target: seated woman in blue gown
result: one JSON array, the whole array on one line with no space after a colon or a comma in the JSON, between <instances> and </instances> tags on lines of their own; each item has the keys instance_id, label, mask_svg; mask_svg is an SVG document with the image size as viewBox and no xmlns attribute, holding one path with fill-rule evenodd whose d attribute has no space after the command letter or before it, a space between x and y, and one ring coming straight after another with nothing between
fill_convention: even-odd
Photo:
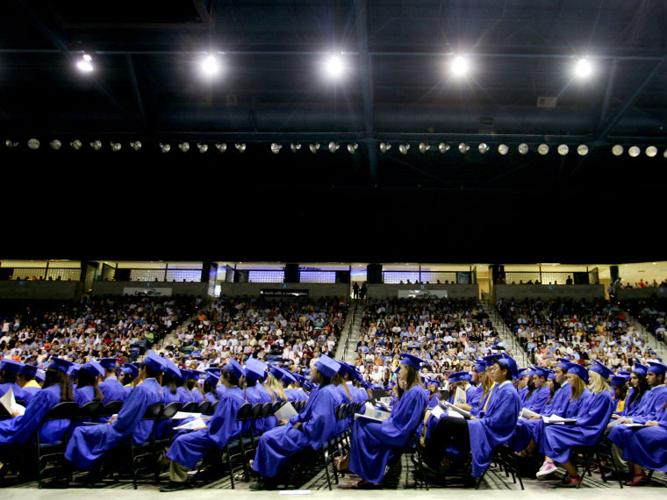
<instances>
[{"instance_id":1,"label":"seated woman in blue gown","mask_svg":"<svg viewBox=\"0 0 667 500\"><path fill-rule=\"evenodd\" d=\"M81 366L77 375L77 386L74 392L74 401L81 407L92 401L101 401L105 398L98 385L101 377L104 376L104 370L97 361L93 360Z\"/></svg>"},{"instance_id":2,"label":"seated woman in blue gown","mask_svg":"<svg viewBox=\"0 0 667 500\"><path fill-rule=\"evenodd\" d=\"M116 358L101 358L99 363L103 368L105 372L103 381L98 385L103 395L103 404L107 404L113 401L125 401L126 393L121 382L117 379L116 374L117 362Z\"/></svg>"},{"instance_id":3,"label":"seated woman in blue gown","mask_svg":"<svg viewBox=\"0 0 667 500\"><path fill-rule=\"evenodd\" d=\"M487 370L487 376L495 382L488 394L477 416L472 416L469 420L449 416L445 416L440 419L424 449L425 462L434 470L439 472L443 463L446 469L454 462L465 463L469 452L472 458L472 477L480 477L490 465L495 448L508 442L512 436L516 425L520 409L519 396L511 381L517 372L516 363L509 355L494 357Z\"/></svg>"},{"instance_id":4,"label":"seated woman in blue gown","mask_svg":"<svg viewBox=\"0 0 667 500\"><path fill-rule=\"evenodd\" d=\"M394 455L412 441L421 422L428 404L428 394L421 384L419 372L423 360L411 354L403 354L399 367L398 380L398 403L392 407L390 418L381 423L360 418L354 422L352 429L349 466L343 458L338 465L340 469L348 469L359 476L362 480L357 484L357 488L376 487L383 481L386 466Z\"/></svg>"},{"instance_id":5,"label":"seated woman in blue gown","mask_svg":"<svg viewBox=\"0 0 667 500\"><path fill-rule=\"evenodd\" d=\"M626 417L631 417L635 415L640 406L645 395L649 392L650 388L646 378L648 371L647 367L639 364L640 363L635 363L630 374L630 387L626 395L626 398L623 410L620 415Z\"/></svg>"},{"instance_id":6,"label":"seated woman in blue gown","mask_svg":"<svg viewBox=\"0 0 667 500\"><path fill-rule=\"evenodd\" d=\"M253 489L272 488L276 486L276 478L292 456L307 449L318 450L333 436L336 430L336 421L335 412L337 396L335 386L331 385L331 380L340 369L340 364L326 355L322 355L311 363L311 380L320 386L311 391L308 402L303 410L287 422L264 433L259 440L252 468L263 478L257 484L253 485Z\"/></svg>"},{"instance_id":7,"label":"seated woman in blue gown","mask_svg":"<svg viewBox=\"0 0 667 500\"><path fill-rule=\"evenodd\" d=\"M35 437L35 433L39 431L41 442L49 444L57 443L63 436L70 424L70 420L52 420L42 426L43 419L54 406L61 402L72 401L72 393L70 380L67 373L71 363L65 359L53 358L47 370L43 388L33 396L23 415L0 421L0 463L16 459L17 445L25 444Z\"/></svg>"},{"instance_id":8,"label":"seated woman in blue gown","mask_svg":"<svg viewBox=\"0 0 667 500\"><path fill-rule=\"evenodd\" d=\"M215 448L223 449L229 441L241 432L241 424L237 419L238 410L245 402L242 390L238 386L239 381L243 375L243 370L236 360L230 359L222 369L220 381L226 388L213 416L206 424L206 428L179 435L172 443L166 455L170 461L169 472L169 483L161 487L161 491L174 491L183 489L187 487L187 474L189 469L193 469L206 453Z\"/></svg>"},{"instance_id":9,"label":"seated woman in blue gown","mask_svg":"<svg viewBox=\"0 0 667 500\"><path fill-rule=\"evenodd\" d=\"M153 429L153 421L142 420L149 406L162 402L162 389L156 378L160 378L164 365L161 357L157 355L152 351L148 351L144 358L137 385L133 388L116 418L110 419L107 423L95 425L78 427L74 430L66 448L65 458L78 468L84 470L89 470L99 463L98 460L108 452L131 438L135 444L140 445L147 441Z\"/></svg>"},{"instance_id":10,"label":"seated woman in blue gown","mask_svg":"<svg viewBox=\"0 0 667 500\"><path fill-rule=\"evenodd\" d=\"M5 359L0 362L0 396L4 395L11 387L15 400L21 404L26 404L25 394L23 390L17 382L17 376L23 368L23 363L17 362L10 359Z\"/></svg>"},{"instance_id":11,"label":"seated woman in blue gown","mask_svg":"<svg viewBox=\"0 0 667 500\"><path fill-rule=\"evenodd\" d=\"M572 364L568 371L568 382L574 397L585 392L584 386L590 382L590 391L578 409L577 413L569 417L577 419L575 424L569 425L547 424L541 420L537 422L532 431L532 441L528 447L528 453L537 448L540 454L546 458L536 475L539 480L545 478L557 471L556 462L561 463L568 473L569 479L567 484L575 486L579 483L581 479L574 464L570 460L570 454L572 447L581 446L593 446L599 442L610 419L612 404L609 383L612 372L598 361L593 361L589 371L581 365Z\"/></svg>"}]
</instances>

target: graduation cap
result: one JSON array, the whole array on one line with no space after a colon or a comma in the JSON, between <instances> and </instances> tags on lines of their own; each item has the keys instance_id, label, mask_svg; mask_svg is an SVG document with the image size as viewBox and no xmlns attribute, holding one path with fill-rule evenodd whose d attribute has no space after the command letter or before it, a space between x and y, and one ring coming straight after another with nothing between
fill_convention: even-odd
<instances>
[{"instance_id":1,"label":"graduation cap","mask_svg":"<svg viewBox=\"0 0 667 500\"><path fill-rule=\"evenodd\" d=\"M597 360L593 360L590 370L597 373L608 381L613 374L613 371L608 368L601 363Z\"/></svg>"},{"instance_id":2,"label":"graduation cap","mask_svg":"<svg viewBox=\"0 0 667 500\"><path fill-rule=\"evenodd\" d=\"M175 363L171 359L164 357L163 360L164 366L164 370L165 374L169 374L173 378L182 380L183 378L181 371Z\"/></svg>"},{"instance_id":3,"label":"graduation cap","mask_svg":"<svg viewBox=\"0 0 667 500\"><path fill-rule=\"evenodd\" d=\"M126 364L125 364L121 370L121 372L127 375L131 375L134 379L135 378L139 375L139 370L134 364L128 363Z\"/></svg>"},{"instance_id":4,"label":"graduation cap","mask_svg":"<svg viewBox=\"0 0 667 500\"><path fill-rule=\"evenodd\" d=\"M33 365L23 365L20 370L19 373L20 374L27 378L35 378L37 370L37 367Z\"/></svg>"},{"instance_id":5,"label":"graduation cap","mask_svg":"<svg viewBox=\"0 0 667 500\"><path fill-rule=\"evenodd\" d=\"M469 373L464 371L459 371L461 372L456 372L449 374L448 379L450 383L453 383L466 381L470 380L470 375Z\"/></svg>"},{"instance_id":6,"label":"graduation cap","mask_svg":"<svg viewBox=\"0 0 667 500\"><path fill-rule=\"evenodd\" d=\"M487 367L485 361L482 359L477 359L475 364L473 367L473 371L479 373L483 373L486 369Z\"/></svg>"},{"instance_id":7,"label":"graduation cap","mask_svg":"<svg viewBox=\"0 0 667 500\"><path fill-rule=\"evenodd\" d=\"M105 376L105 371L101 364L97 361L93 359L89 362L84 364L80 367L80 371L84 371L94 377L101 376Z\"/></svg>"},{"instance_id":8,"label":"graduation cap","mask_svg":"<svg viewBox=\"0 0 667 500\"><path fill-rule=\"evenodd\" d=\"M513 378L517 375L518 369L517 365L514 359L505 352L503 352L501 356L499 356L495 362L501 366L509 370L510 373Z\"/></svg>"},{"instance_id":9,"label":"graduation cap","mask_svg":"<svg viewBox=\"0 0 667 500\"><path fill-rule=\"evenodd\" d=\"M658 361L648 361L649 365L650 365L647 371L649 373L653 373L657 375L662 375L664 376L667 371L667 365L664 364Z\"/></svg>"},{"instance_id":10,"label":"graduation cap","mask_svg":"<svg viewBox=\"0 0 667 500\"><path fill-rule=\"evenodd\" d=\"M419 371L422 364L427 364L424 360L412 354L408 353L401 353L401 359L400 364L404 364L410 366L412 366L415 370Z\"/></svg>"},{"instance_id":11,"label":"graduation cap","mask_svg":"<svg viewBox=\"0 0 667 500\"><path fill-rule=\"evenodd\" d=\"M46 377L45 371L40 369L37 369L35 375L35 379L39 382L44 382Z\"/></svg>"},{"instance_id":12,"label":"graduation cap","mask_svg":"<svg viewBox=\"0 0 667 500\"><path fill-rule=\"evenodd\" d=\"M588 371L582 366L578 364L574 363L570 363L570 365L567 371L568 373L576 375L580 378L587 384L589 380Z\"/></svg>"},{"instance_id":13,"label":"graduation cap","mask_svg":"<svg viewBox=\"0 0 667 500\"><path fill-rule=\"evenodd\" d=\"M213 386L216 386L219 382L220 377L212 372L208 372L206 375L205 382Z\"/></svg>"},{"instance_id":14,"label":"graduation cap","mask_svg":"<svg viewBox=\"0 0 667 500\"><path fill-rule=\"evenodd\" d=\"M81 365L77 363L72 363L70 367L68 368L67 373L70 377L76 377L81 367Z\"/></svg>"},{"instance_id":15,"label":"graduation cap","mask_svg":"<svg viewBox=\"0 0 667 500\"><path fill-rule=\"evenodd\" d=\"M239 379L244 375L244 371L240 364L233 358L230 358L224 366L222 367L221 372L223 371L229 374L233 383L238 383Z\"/></svg>"},{"instance_id":16,"label":"graduation cap","mask_svg":"<svg viewBox=\"0 0 667 500\"><path fill-rule=\"evenodd\" d=\"M244 374L247 380L253 381L262 380L265 378L267 367L265 363L254 358L250 358L246 361L246 365L244 370Z\"/></svg>"},{"instance_id":17,"label":"graduation cap","mask_svg":"<svg viewBox=\"0 0 667 500\"><path fill-rule=\"evenodd\" d=\"M321 355L317 360L315 364L318 371L324 376L328 378L332 377L339 372L341 368L341 364L335 360L326 355Z\"/></svg>"},{"instance_id":18,"label":"graduation cap","mask_svg":"<svg viewBox=\"0 0 667 500\"><path fill-rule=\"evenodd\" d=\"M164 359L151 350L149 350L146 354L142 362L149 367L154 371L163 371L165 368L165 364Z\"/></svg>"},{"instance_id":19,"label":"graduation cap","mask_svg":"<svg viewBox=\"0 0 667 500\"><path fill-rule=\"evenodd\" d=\"M648 369L647 367L642 365L637 362L633 365L632 372L643 377L647 377L646 376Z\"/></svg>"},{"instance_id":20,"label":"graduation cap","mask_svg":"<svg viewBox=\"0 0 667 500\"><path fill-rule=\"evenodd\" d=\"M116 358L112 358L108 357L109 358L103 358L99 359L99 363L104 369L109 370L113 370L117 367L117 362Z\"/></svg>"},{"instance_id":21,"label":"graduation cap","mask_svg":"<svg viewBox=\"0 0 667 500\"><path fill-rule=\"evenodd\" d=\"M218 377L219 378L221 374L221 368L217 367L210 367L205 369L205 372L208 373L212 374Z\"/></svg>"},{"instance_id":22,"label":"graduation cap","mask_svg":"<svg viewBox=\"0 0 667 500\"><path fill-rule=\"evenodd\" d=\"M535 376L541 377L547 379L549 372L543 368L539 367L533 367L532 371L531 369L531 374Z\"/></svg>"},{"instance_id":23,"label":"graduation cap","mask_svg":"<svg viewBox=\"0 0 667 500\"><path fill-rule=\"evenodd\" d=\"M520 379L521 378L526 377L531 375L531 370L528 368L522 368L518 370L517 371L516 378Z\"/></svg>"},{"instance_id":24,"label":"graduation cap","mask_svg":"<svg viewBox=\"0 0 667 500\"><path fill-rule=\"evenodd\" d=\"M490 354L492 355L488 355L483 358L483 362L485 363L485 368L487 369L493 365L496 361L498 359L499 355L495 354Z\"/></svg>"},{"instance_id":25,"label":"graduation cap","mask_svg":"<svg viewBox=\"0 0 667 500\"><path fill-rule=\"evenodd\" d=\"M623 376L615 375L611 377L610 385L616 387L624 387L627 382L627 381Z\"/></svg>"},{"instance_id":26,"label":"graduation cap","mask_svg":"<svg viewBox=\"0 0 667 500\"><path fill-rule=\"evenodd\" d=\"M4 359L0 365L0 370L2 370L9 374L17 375L20 371L24 365L22 363L9 359Z\"/></svg>"},{"instance_id":27,"label":"graduation cap","mask_svg":"<svg viewBox=\"0 0 667 500\"><path fill-rule=\"evenodd\" d=\"M557 367L561 368L562 370L568 372L569 368L572 363L571 362L568 358L558 358L558 363Z\"/></svg>"},{"instance_id":28,"label":"graduation cap","mask_svg":"<svg viewBox=\"0 0 667 500\"><path fill-rule=\"evenodd\" d=\"M619 370L616 375L623 378L627 381L631 378L631 372L630 372L626 370Z\"/></svg>"},{"instance_id":29,"label":"graduation cap","mask_svg":"<svg viewBox=\"0 0 667 500\"><path fill-rule=\"evenodd\" d=\"M181 369L181 373L183 378L186 380L195 380L199 379L200 375L203 372L200 372L196 370L185 369Z\"/></svg>"},{"instance_id":30,"label":"graduation cap","mask_svg":"<svg viewBox=\"0 0 667 500\"><path fill-rule=\"evenodd\" d=\"M547 376L547 380L555 380L556 375L554 371L553 370L549 370L547 371L548 375Z\"/></svg>"}]
</instances>

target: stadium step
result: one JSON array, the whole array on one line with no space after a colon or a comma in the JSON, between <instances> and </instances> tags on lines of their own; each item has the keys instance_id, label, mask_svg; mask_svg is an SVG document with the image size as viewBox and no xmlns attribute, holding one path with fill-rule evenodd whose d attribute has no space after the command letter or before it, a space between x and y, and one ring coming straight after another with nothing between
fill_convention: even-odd
<instances>
[{"instance_id":1,"label":"stadium step","mask_svg":"<svg viewBox=\"0 0 667 500\"><path fill-rule=\"evenodd\" d=\"M636 319L626 311L626 313L628 320L628 324L639 332L645 339L650 348L654 350L658 357L662 358L663 360L667 359L667 349L664 343L659 340Z\"/></svg>"},{"instance_id":2,"label":"stadium step","mask_svg":"<svg viewBox=\"0 0 667 500\"><path fill-rule=\"evenodd\" d=\"M509 352L519 365L525 367L531 365L529 355L519 343L513 333L504 321L498 312L494 304L486 301L480 301L482 309L488 314L489 318L508 352Z\"/></svg>"}]
</instances>

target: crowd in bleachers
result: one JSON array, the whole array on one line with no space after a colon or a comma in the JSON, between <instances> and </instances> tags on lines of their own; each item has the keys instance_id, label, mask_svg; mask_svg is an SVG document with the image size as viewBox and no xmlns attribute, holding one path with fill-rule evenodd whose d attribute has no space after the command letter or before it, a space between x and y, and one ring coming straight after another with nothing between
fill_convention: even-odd
<instances>
[{"instance_id":1,"label":"crowd in bleachers","mask_svg":"<svg viewBox=\"0 0 667 500\"><path fill-rule=\"evenodd\" d=\"M487 355L493 350L503 346L487 315L475 299L456 299L416 299L370 300L366 305L361 327L361 337L355 349L359 356L357 364L366 378L376 384L384 384L398 365L400 352L410 352L430 362L430 372L441 378L446 371L457 371L474 363L475 359Z\"/></svg>"},{"instance_id":2,"label":"crowd in bleachers","mask_svg":"<svg viewBox=\"0 0 667 500\"><path fill-rule=\"evenodd\" d=\"M528 299L521 301L501 299L495 304L503 319L538 366L552 366L560 357L569 356L576 360L591 360L596 359L613 368L627 367L631 365L634 358L646 361L657 358L644 335L629 325L627 315L619 305L602 300L586 301L577 301L570 299Z\"/></svg>"},{"instance_id":3,"label":"crowd in bleachers","mask_svg":"<svg viewBox=\"0 0 667 500\"><path fill-rule=\"evenodd\" d=\"M667 298L663 298L653 297L655 298L626 300L622 301L622 306L628 310L632 316L638 320L644 327L658 339L667 343Z\"/></svg>"},{"instance_id":4,"label":"crowd in bleachers","mask_svg":"<svg viewBox=\"0 0 667 500\"><path fill-rule=\"evenodd\" d=\"M667 287L667 278L659 282L655 279L651 281L641 279L634 283L629 282L621 283L621 287L627 289L637 288L638 289L650 288Z\"/></svg>"}]
</instances>

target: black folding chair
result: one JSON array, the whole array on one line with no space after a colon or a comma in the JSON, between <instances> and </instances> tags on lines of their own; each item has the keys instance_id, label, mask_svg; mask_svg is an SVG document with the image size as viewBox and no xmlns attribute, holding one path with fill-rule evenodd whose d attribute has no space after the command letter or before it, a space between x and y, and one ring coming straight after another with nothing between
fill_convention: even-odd
<instances>
[{"instance_id":1,"label":"black folding chair","mask_svg":"<svg viewBox=\"0 0 667 500\"><path fill-rule=\"evenodd\" d=\"M196 412L200 413L204 415L212 415L212 412L210 412L212 405L209 401L203 401L198 404L198 407L196 411Z\"/></svg>"},{"instance_id":2,"label":"black folding chair","mask_svg":"<svg viewBox=\"0 0 667 500\"><path fill-rule=\"evenodd\" d=\"M115 400L117 401L111 401L101 407L98 411L98 417L110 417L115 414L118 414L122 408L124 402Z\"/></svg>"},{"instance_id":3,"label":"black folding chair","mask_svg":"<svg viewBox=\"0 0 667 500\"><path fill-rule=\"evenodd\" d=\"M41 488L43 484L43 480L48 476L53 477L65 477L69 484L71 478L69 469L66 465L64 456L72 425L71 422L77 419L80 410L78 405L73 402L62 402L54 406L47 414L43 420L40 428L50 421L63 420L69 420L68 428L64 433L59 441L54 443L44 443L41 438L39 429L36 433L36 447L38 487ZM49 466L55 464L54 468Z\"/></svg>"},{"instance_id":4,"label":"black folding chair","mask_svg":"<svg viewBox=\"0 0 667 500\"><path fill-rule=\"evenodd\" d=\"M191 402L186 404L182 407L180 411L191 413L200 413L199 410L199 403L193 402Z\"/></svg>"}]
</instances>

